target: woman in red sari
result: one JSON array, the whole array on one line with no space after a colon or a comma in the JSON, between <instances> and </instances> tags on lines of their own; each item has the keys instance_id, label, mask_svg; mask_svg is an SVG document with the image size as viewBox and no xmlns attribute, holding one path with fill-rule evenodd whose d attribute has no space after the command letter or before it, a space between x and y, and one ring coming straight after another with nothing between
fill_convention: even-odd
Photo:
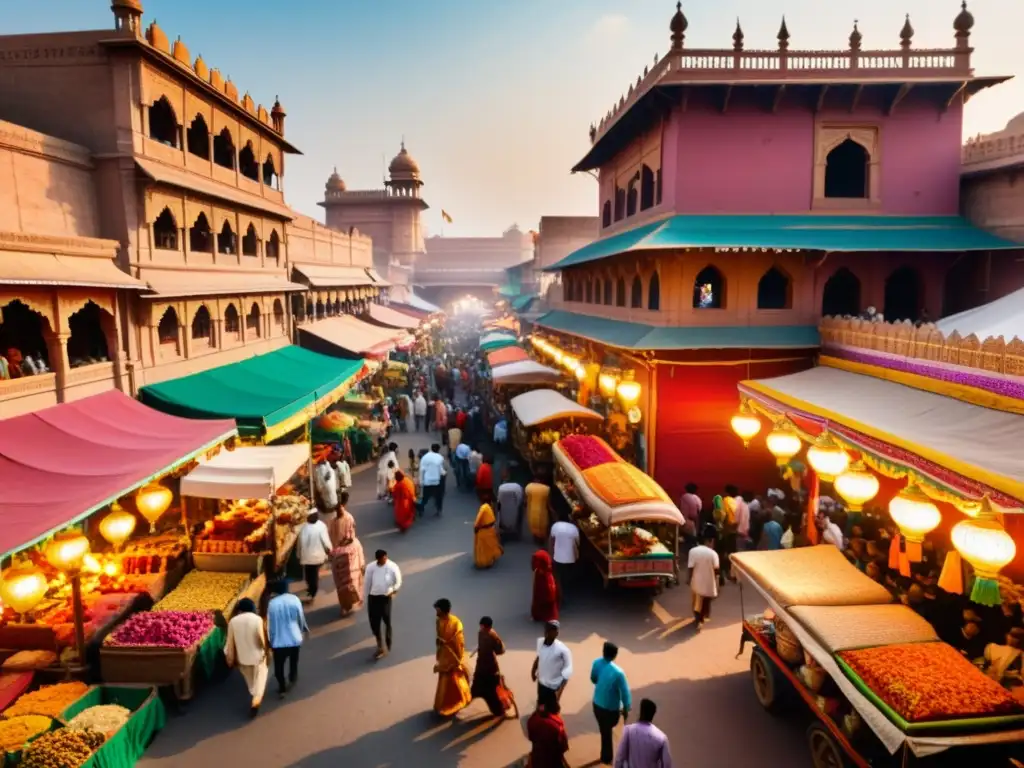
<instances>
[{"instance_id":1,"label":"woman in red sari","mask_svg":"<svg viewBox=\"0 0 1024 768\"><path fill-rule=\"evenodd\" d=\"M492 502L494 497L493 486L493 468L490 458L485 457L482 462L476 474L476 479L475 483L478 496L481 503L488 503Z\"/></svg>"},{"instance_id":2,"label":"woman in red sari","mask_svg":"<svg viewBox=\"0 0 1024 768\"><path fill-rule=\"evenodd\" d=\"M416 510L416 490L413 481L401 471L396 471L395 476L395 482L392 494L394 509L395 524L403 534L414 522Z\"/></svg>"},{"instance_id":3,"label":"woman in red sari","mask_svg":"<svg viewBox=\"0 0 1024 768\"><path fill-rule=\"evenodd\" d=\"M534 621L544 622L557 620L559 616L559 597L557 584L554 577L552 558L546 550L539 550L532 556L532 567L534 572L533 583L533 594L531 608L531 614Z\"/></svg>"}]
</instances>

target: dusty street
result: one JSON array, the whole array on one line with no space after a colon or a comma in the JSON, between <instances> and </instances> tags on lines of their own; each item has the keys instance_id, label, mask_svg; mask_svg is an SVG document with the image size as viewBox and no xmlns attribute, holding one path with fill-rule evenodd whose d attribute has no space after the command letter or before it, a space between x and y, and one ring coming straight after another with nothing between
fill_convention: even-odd
<instances>
[{"instance_id":1,"label":"dusty street","mask_svg":"<svg viewBox=\"0 0 1024 768\"><path fill-rule=\"evenodd\" d=\"M281 702L271 681L262 714L250 722L243 682L236 674L203 690L184 714L173 716L140 765L151 768L191 765L204 766L405 768L459 767L502 768L515 764L529 749L521 727L532 708L530 670L540 629L529 620L532 543L511 543L496 568L480 573L472 566L472 523L477 507L473 496L448 489L444 516L435 519L432 507L405 536L393 529L390 507L374 499L372 471L355 474L351 506L368 559L380 546L402 567L405 584L394 605L394 653L378 663L371 660L373 644L364 612L340 621L330 573L323 573L321 593L307 611L311 634L302 649L299 685ZM562 637L574 654L575 674L561 702L572 745L568 756L573 767L590 764L598 758L598 735L591 708L590 664L607 638L620 644L619 664L626 670L635 701L648 696L660 706L655 723L669 735L676 766L719 768L756 764L762 768L796 768L811 764L803 738L804 720L775 720L758 706L749 680L749 649L737 660L740 609L737 587L726 586L710 625L698 636L689 624L689 593L685 586L666 591L652 606L638 593L605 591L589 580L567 598L562 617ZM479 700L452 722L439 722L433 714L434 599L447 596L466 627L467 651L475 648L477 619L490 614L509 651L501 662L506 679L517 695L524 720L493 723ZM427 444L426 436L398 434L401 455Z\"/></svg>"}]
</instances>

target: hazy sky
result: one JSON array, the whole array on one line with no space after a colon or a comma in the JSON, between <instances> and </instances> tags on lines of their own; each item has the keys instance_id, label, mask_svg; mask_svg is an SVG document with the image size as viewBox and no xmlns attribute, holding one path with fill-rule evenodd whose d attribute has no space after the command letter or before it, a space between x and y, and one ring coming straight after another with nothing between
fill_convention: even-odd
<instances>
[{"instance_id":1,"label":"hazy sky","mask_svg":"<svg viewBox=\"0 0 1024 768\"><path fill-rule=\"evenodd\" d=\"M596 182L588 175L570 176L569 169L588 148L587 127L614 103L645 66L669 47L668 25L676 4L670 0L221 0L144 0L146 25L155 18L173 41L179 35L190 48L269 108L278 93L288 113L286 135L305 155L288 158L284 187L291 206L320 219L323 184L335 164L350 188L379 188L384 161L396 154L402 135L424 174L428 232L440 232L442 207L454 218L445 235L498 235L515 221L522 229L535 228L541 215L597 215ZM692 0L683 4L690 23L686 44L695 47L730 47L736 17L741 18L748 48L774 48L781 15L785 14L793 48L845 49L854 18L859 19L864 49L898 47L904 12L910 12L917 47L952 47L956 0ZM977 73L1024 75L1019 37L1024 27L1023 0L970 0L976 23L972 37ZM112 27L108 0L4 0L0 33ZM983 92L967 105L965 135L997 130L1024 108L1024 78Z\"/></svg>"}]
</instances>

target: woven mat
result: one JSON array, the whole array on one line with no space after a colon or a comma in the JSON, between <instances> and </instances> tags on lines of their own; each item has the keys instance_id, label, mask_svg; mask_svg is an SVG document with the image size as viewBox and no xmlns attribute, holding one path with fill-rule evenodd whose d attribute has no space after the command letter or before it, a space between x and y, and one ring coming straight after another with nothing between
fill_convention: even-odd
<instances>
[{"instance_id":1,"label":"woven mat","mask_svg":"<svg viewBox=\"0 0 1024 768\"><path fill-rule=\"evenodd\" d=\"M612 508L629 504L653 501L671 501L663 489L651 478L632 465L622 462L613 462L592 467L582 471L582 475L592 491Z\"/></svg>"},{"instance_id":2,"label":"woven mat","mask_svg":"<svg viewBox=\"0 0 1024 768\"><path fill-rule=\"evenodd\" d=\"M851 606L884 605L892 602L892 595L884 588L859 571L831 544L785 550L745 552L732 555L732 559L747 576L753 580L784 608L795 606Z\"/></svg>"},{"instance_id":3,"label":"woven mat","mask_svg":"<svg viewBox=\"0 0 1024 768\"><path fill-rule=\"evenodd\" d=\"M850 606L798 606L791 608L791 614L828 650L833 653L840 651L897 644L938 641L938 637L930 624L913 610L901 604Z\"/></svg>"}]
</instances>

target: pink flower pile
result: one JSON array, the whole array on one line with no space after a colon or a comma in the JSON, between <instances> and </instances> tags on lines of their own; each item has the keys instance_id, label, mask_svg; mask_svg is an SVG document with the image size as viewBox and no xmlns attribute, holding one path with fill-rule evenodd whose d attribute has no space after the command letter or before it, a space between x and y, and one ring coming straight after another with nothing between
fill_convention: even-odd
<instances>
[{"instance_id":1,"label":"pink flower pile","mask_svg":"<svg viewBox=\"0 0 1024 768\"><path fill-rule=\"evenodd\" d=\"M596 466L620 460L618 456L602 441L590 435L571 435L562 439L559 444L578 468L582 471Z\"/></svg>"},{"instance_id":2,"label":"pink flower pile","mask_svg":"<svg viewBox=\"0 0 1024 768\"><path fill-rule=\"evenodd\" d=\"M168 612L144 612L134 614L112 634L110 640L111 644L121 646L154 646L186 648L198 643L213 629L214 623L211 614L199 612L166 611Z\"/></svg>"}]
</instances>

